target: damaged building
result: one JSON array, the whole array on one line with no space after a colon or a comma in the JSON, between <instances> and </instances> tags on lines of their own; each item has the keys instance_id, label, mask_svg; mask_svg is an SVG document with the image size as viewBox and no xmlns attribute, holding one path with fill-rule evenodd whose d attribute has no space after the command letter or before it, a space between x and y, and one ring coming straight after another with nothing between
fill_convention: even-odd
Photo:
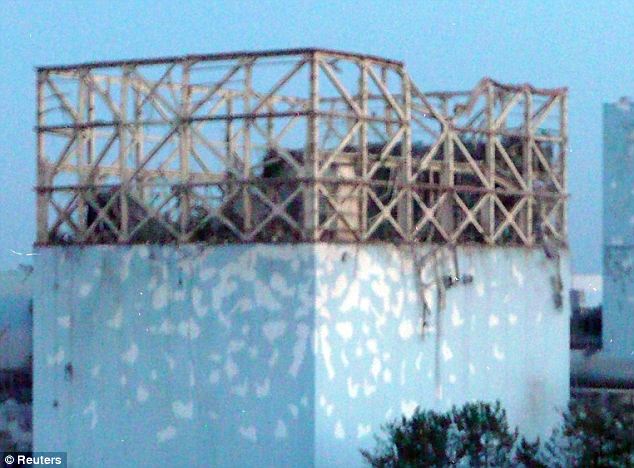
<instances>
[{"instance_id":1,"label":"damaged building","mask_svg":"<svg viewBox=\"0 0 634 468\"><path fill-rule=\"evenodd\" d=\"M418 407L441 409L470 400L501 400L512 423L528 436L547 436L569 398L569 261L566 226L567 89L540 89L526 84L509 86L486 78L464 93L420 91L400 61L319 48L173 57L38 68L38 114L37 251L34 280L34 451L64 450L74 466L112 464L150 466L172 458L192 466L274 466L347 466L361 463L359 448L368 448L383 423Z\"/></svg>"}]
</instances>

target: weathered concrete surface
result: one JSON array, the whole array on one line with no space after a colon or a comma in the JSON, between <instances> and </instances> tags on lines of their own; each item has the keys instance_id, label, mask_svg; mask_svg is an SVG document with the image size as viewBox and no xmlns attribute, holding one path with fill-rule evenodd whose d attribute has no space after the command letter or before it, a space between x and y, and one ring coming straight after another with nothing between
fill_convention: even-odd
<instances>
[{"instance_id":1,"label":"weathered concrete surface","mask_svg":"<svg viewBox=\"0 0 634 468\"><path fill-rule=\"evenodd\" d=\"M473 283L458 283L439 296L436 288L430 287L425 294L432 313L429 320L432 329L421 335L421 308L410 252L378 247L358 248L324 246L319 248L316 261L317 273L316 329L317 335L316 388L317 455L334 454L336 463L327 462L322 465L345 465L344 460L353 458L359 445L372 444L371 437L387 419L410 413L418 406L441 409L470 400L501 400L512 423L528 436L547 435L559 418L558 411L567 405L569 393L569 314L567 301L560 310L555 307L552 280L561 272L565 292L569 283L567 257L561 260L561 270L539 250L462 248L457 251L458 273L472 275ZM427 261L423 279L424 284L433 284L436 276L453 274L456 260L450 252L442 251L436 259Z\"/></svg>"},{"instance_id":2,"label":"weathered concrete surface","mask_svg":"<svg viewBox=\"0 0 634 468\"><path fill-rule=\"evenodd\" d=\"M385 421L420 406L442 408L472 399L502 400L511 418L527 435L546 434L557 419L557 409L566 406L569 390L569 317L566 293L562 309L555 307L553 279L561 275L564 292L569 288L568 260L548 261L540 250L460 248L455 256L444 248L425 260L422 283L417 283L412 250L379 245L363 246L304 245L289 246L235 245L218 247L189 246L58 248L40 249L36 262L35 331L34 450L66 450L73 466L161 466L168 460L191 466L273 466L355 466L361 464L358 448L373 446L372 436ZM456 262L461 276L472 275L474 281L455 284L443 293L437 286L444 275L454 275ZM425 333L421 331L423 293L431 311Z\"/></svg>"},{"instance_id":3,"label":"weathered concrete surface","mask_svg":"<svg viewBox=\"0 0 634 468\"><path fill-rule=\"evenodd\" d=\"M603 261L604 284L602 325L603 329L603 351L612 357L634 359L634 316L632 312L634 305L634 111L634 105L625 99L618 104L605 104L603 112L604 140L603 148L603 240L604 244Z\"/></svg>"}]
</instances>

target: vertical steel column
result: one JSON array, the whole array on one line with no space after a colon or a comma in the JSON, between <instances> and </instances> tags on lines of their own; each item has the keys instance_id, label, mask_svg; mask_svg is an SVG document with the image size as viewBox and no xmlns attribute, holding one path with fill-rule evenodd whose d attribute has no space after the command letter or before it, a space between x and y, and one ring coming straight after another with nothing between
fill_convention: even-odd
<instances>
[{"instance_id":1,"label":"vertical steel column","mask_svg":"<svg viewBox=\"0 0 634 468\"><path fill-rule=\"evenodd\" d=\"M402 100L400 103L403 113L403 119L400 125L405 129L401 138L401 159L398 189L401 193L397 209L398 223L405 235L405 241L409 241L413 240L413 228L415 224L413 221L413 212L411 188L412 176L411 107L411 86L409 76L403 69L399 69L398 73L401 79L401 84Z\"/></svg>"},{"instance_id":2,"label":"vertical steel column","mask_svg":"<svg viewBox=\"0 0 634 468\"><path fill-rule=\"evenodd\" d=\"M233 97L229 95L226 99L227 119L225 122L225 149L227 157L226 160L229 161L233 161L235 152L233 134ZM232 173L232 168L227 167L226 169L228 173Z\"/></svg>"},{"instance_id":3,"label":"vertical steel column","mask_svg":"<svg viewBox=\"0 0 634 468\"><path fill-rule=\"evenodd\" d=\"M52 185L49 174L48 164L45 152L45 135L42 128L45 124L45 95L44 86L47 76L46 72L42 71L38 71L37 78L37 108L36 112L37 126L37 184L38 188L36 205L37 217L37 242L41 244L48 242L49 238L48 223L48 216L51 192L43 189Z\"/></svg>"},{"instance_id":4,"label":"vertical steel column","mask_svg":"<svg viewBox=\"0 0 634 468\"><path fill-rule=\"evenodd\" d=\"M451 240L453 240L453 234L455 226L455 222L453 209L454 205L454 190L453 192L455 167L454 160L454 144L453 140L455 133L452 127L453 123L450 119L448 105L449 98L443 95L442 100L441 109L445 121L443 124L443 132L445 136L443 144L443 160L441 165L440 184L442 187L442 194L446 194L444 204L439 207L439 222Z\"/></svg>"},{"instance_id":5,"label":"vertical steel column","mask_svg":"<svg viewBox=\"0 0 634 468\"><path fill-rule=\"evenodd\" d=\"M486 152L486 161L488 185L489 192L484 196L488 196L488 202L484 205L481 218L485 234L485 241L490 244L493 244L493 240L495 233L496 224L495 215L495 202L497 195L495 192L495 182L496 168L495 159L496 149L495 144L497 137L494 132L496 132L494 115L495 99L493 84L487 80L486 89L486 115L487 129Z\"/></svg>"},{"instance_id":6,"label":"vertical steel column","mask_svg":"<svg viewBox=\"0 0 634 468\"><path fill-rule=\"evenodd\" d=\"M87 89L88 97L88 109L87 122L91 124L95 121L95 78L91 76L91 72L90 69L87 73L87 77L89 77ZM95 161L96 135L95 127L91 125L88 131L87 150L87 162L90 169ZM89 184L94 184L94 181L90 180L85 182Z\"/></svg>"},{"instance_id":7,"label":"vertical steel column","mask_svg":"<svg viewBox=\"0 0 634 468\"><path fill-rule=\"evenodd\" d=\"M568 101L567 90L564 90L560 97L560 136L561 138L559 158L561 167L561 176L562 186L564 190L567 190L567 156L568 134ZM561 200L562 215L560 221L562 226L559 226L562 239L567 240L568 201L567 203L566 193L562 194L559 194L559 200Z\"/></svg>"},{"instance_id":8,"label":"vertical steel column","mask_svg":"<svg viewBox=\"0 0 634 468\"><path fill-rule=\"evenodd\" d=\"M141 165L143 160L144 146L144 130L142 122L143 116L143 111L142 107L143 101L140 85L135 81L133 87L135 103L134 104L134 150L135 172ZM144 202L146 201L146 196L145 179L139 173L137 176L138 194L139 198Z\"/></svg>"},{"instance_id":9,"label":"vertical steel column","mask_svg":"<svg viewBox=\"0 0 634 468\"><path fill-rule=\"evenodd\" d=\"M192 63L188 61L182 64L182 75L181 96L179 137L180 181L181 185L180 190L180 225L179 234L180 240L185 238L189 228L190 210L189 161L191 150L191 117L190 113L191 95L190 75Z\"/></svg>"},{"instance_id":10,"label":"vertical steel column","mask_svg":"<svg viewBox=\"0 0 634 468\"><path fill-rule=\"evenodd\" d=\"M389 122L392 118L392 110L389 102L384 98L384 117L386 121L385 126L387 136L389 141L393 136L394 134L391 121ZM389 89L388 84L388 68L385 66L381 66L381 80L386 89Z\"/></svg>"},{"instance_id":11,"label":"vertical steel column","mask_svg":"<svg viewBox=\"0 0 634 468\"><path fill-rule=\"evenodd\" d=\"M243 120L244 132L243 139L244 137L243 172L242 176L244 180L248 180L251 175L251 129L253 122L252 118L247 117ZM252 85L252 72L253 62L248 62L244 67L244 84L243 107L243 113L246 115L251 112ZM244 233L247 234L251 231L253 224L253 211L249 189L248 185L244 184L242 188L242 192L244 212L244 223L243 225Z\"/></svg>"},{"instance_id":12,"label":"vertical steel column","mask_svg":"<svg viewBox=\"0 0 634 468\"><path fill-rule=\"evenodd\" d=\"M90 142L89 134L94 133L92 128L81 127L82 124L91 122L88 117L90 105L90 92L87 77L90 73L90 69L80 69L77 76L78 86L77 115L80 128L76 130L78 134L78 139L75 150L76 158L77 183L80 185L86 185L87 165L86 163L89 158L88 154ZM87 217L85 200L81 195L77 199L77 225L83 231L86 227L86 221Z\"/></svg>"},{"instance_id":13,"label":"vertical steel column","mask_svg":"<svg viewBox=\"0 0 634 468\"><path fill-rule=\"evenodd\" d=\"M128 91L129 79L131 71L130 67L125 66L123 70L120 93L120 118L117 123L119 146L118 158L120 191L118 195L120 200L120 211L119 242L124 242L128 241L129 225L128 193L129 187L129 177L127 165L127 140L126 135L127 117Z\"/></svg>"},{"instance_id":14,"label":"vertical steel column","mask_svg":"<svg viewBox=\"0 0 634 468\"><path fill-rule=\"evenodd\" d=\"M532 95L530 89L525 88L524 93L525 100L524 117L523 165L523 171L522 175L524 179L528 192L525 210L525 220L526 236L529 242L529 246L533 246L535 242L534 220L534 212L536 203L536 199L533 192L534 188L533 160L532 156L533 154L532 107Z\"/></svg>"},{"instance_id":15,"label":"vertical steel column","mask_svg":"<svg viewBox=\"0 0 634 468\"><path fill-rule=\"evenodd\" d=\"M361 101L359 106L364 117L359 130L359 146L361 157L361 177L364 183L360 188L360 203L359 238L364 238L368 228L368 194L370 178L368 176L369 163L368 162L368 123L366 117L368 114L368 75L367 67L370 66L367 60L362 60L359 65L360 76L359 77L359 86Z\"/></svg>"},{"instance_id":16,"label":"vertical steel column","mask_svg":"<svg viewBox=\"0 0 634 468\"><path fill-rule=\"evenodd\" d=\"M93 164L95 164L96 136L96 128L92 125L88 128L87 154L87 158L89 173L92 174L98 173L97 170L93 170ZM90 124L94 123L96 111L95 108L95 78L91 76L92 71L88 70L88 75L90 78L88 85L88 111L87 120ZM82 215L79 221L80 228L84 233L88 226L87 216ZM85 180L86 185L95 186L95 178L93 174L89 179ZM84 201L82 197L78 197L83 201Z\"/></svg>"},{"instance_id":17,"label":"vertical steel column","mask_svg":"<svg viewBox=\"0 0 634 468\"><path fill-rule=\"evenodd\" d=\"M319 228L319 201L318 192L319 188L315 179L318 173L320 153L319 152L319 119L318 114L320 106L319 89L319 65L320 55L313 51L309 56L310 70L309 95L309 101L308 132L306 157L304 159L304 176L306 180L304 188L304 230L309 241L313 241L318 240Z\"/></svg>"}]
</instances>

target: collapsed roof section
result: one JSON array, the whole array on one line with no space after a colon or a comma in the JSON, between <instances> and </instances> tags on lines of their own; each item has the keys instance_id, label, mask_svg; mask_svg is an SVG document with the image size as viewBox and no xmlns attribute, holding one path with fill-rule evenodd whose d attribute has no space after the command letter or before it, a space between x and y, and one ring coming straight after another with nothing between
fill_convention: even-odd
<instances>
[{"instance_id":1,"label":"collapsed roof section","mask_svg":"<svg viewBox=\"0 0 634 468\"><path fill-rule=\"evenodd\" d=\"M238 242L427 242L535 245L547 239L566 243L566 89L537 89L527 85L509 86L484 78L470 92L420 92L401 63L370 56L318 49L301 49L94 63L38 69L38 232L37 243Z\"/></svg>"}]
</instances>

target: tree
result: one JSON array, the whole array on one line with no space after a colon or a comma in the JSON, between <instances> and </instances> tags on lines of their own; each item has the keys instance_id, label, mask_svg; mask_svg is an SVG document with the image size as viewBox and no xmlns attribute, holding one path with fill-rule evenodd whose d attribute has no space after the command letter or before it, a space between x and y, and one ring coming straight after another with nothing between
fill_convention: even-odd
<instances>
[{"instance_id":1,"label":"tree","mask_svg":"<svg viewBox=\"0 0 634 468\"><path fill-rule=\"evenodd\" d=\"M541 459L549 466L559 467L576 466L600 467L607 466L634 466L634 405L631 401L627 401L617 395L607 399L592 397L571 401L567 410L563 415L561 427L556 429L546 445Z\"/></svg>"},{"instance_id":2,"label":"tree","mask_svg":"<svg viewBox=\"0 0 634 468\"><path fill-rule=\"evenodd\" d=\"M515 430L511 431L508 424L506 414L499 402L492 404L481 402L469 403L444 413L417 410L411 418L403 418L384 426L384 438L378 438L374 452L362 451L362 455L372 467L444 467L449 466L498 467L523 466L531 468L570 467L634 467L634 403L618 395L607 398L591 397L571 401L567 410L563 413L561 425L555 429L543 447L539 440L530 443Z\"/></svg>"},{"instance_id":3,"label":"tree","mask_svg":"<svg viewBox=\"0 0 634 468\"><path fill-rule=\"evenodd\" d=\"M462 407L453 407L450 411L442 413L417 409L410 418L403 417L384 426L384 438L377 438L377 446L373 452L362 450L362 455L370 465L379 468L395 467L496 466L516 466L521 463L527 466L540 466L536 460L539 445L539 441L532 444L522 438L518 446L518 430L510 430L505 411L498 402L492 405L484 402L465 403Z\"/></svg>"}]
</instances>

